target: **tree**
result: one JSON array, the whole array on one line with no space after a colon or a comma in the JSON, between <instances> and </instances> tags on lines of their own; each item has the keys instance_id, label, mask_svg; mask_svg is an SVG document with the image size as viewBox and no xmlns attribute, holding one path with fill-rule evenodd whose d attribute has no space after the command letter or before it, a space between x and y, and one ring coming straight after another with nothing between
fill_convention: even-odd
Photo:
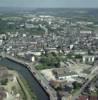
<instances>
[{"instance_id":1,"label":"tree","mask_svg":"<svg viewBox=\"0 0 98 100\"><path fill-rule=\"evenodd\" d=\"M8 79L7 78L2 80L1 81L1 85L6 85L8 83Z\"/></svg>"},{"instance_id":2,"label":"tree","mask_svg":"<svg viewBox=\"0 0 98 100\"><path fill-rule=\"evenodd\" d=\"M79 89L81 86L81 84L76 82L73 82L73 88L75 89Z\"/></svg>"},{"instance_id":3,"label":"tree","mask_svg":"<svg viewBox=\"0 0 98 100\"><path fill-rule=\"evenodd\" d=\"M44 55L41 57L40 62L42 64L48 66L55 67L59 67L60 63L60 60L58 56L54 54L50 53L51 54Z\"/></svg>"}]
</instances>

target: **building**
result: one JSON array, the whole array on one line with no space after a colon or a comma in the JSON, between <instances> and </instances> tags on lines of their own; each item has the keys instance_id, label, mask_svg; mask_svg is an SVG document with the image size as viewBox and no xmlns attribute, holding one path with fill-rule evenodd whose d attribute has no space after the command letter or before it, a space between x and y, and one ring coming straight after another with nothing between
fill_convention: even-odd
<instances>
[{"instance_id":1,"label":"building","mask_svg":"<svg viewBox=\"0 0 98 100\"><path fill-rule=\"evenodd\" d=\"M93 63L95 60L95 56L86 55L85 54L82 58L83 63Z\"/></svg>"},{"instance_id":2,"label":"building","mask_svg":"<svg viewBox=\"0 0 98 100\"><path fill-rule=\"evenodd\" d=\"M37 56L41 56L42 52L40 51L28 51L26 54Z\"/></svg>"},{"instance_id":3,"label":"building","mask_svg":"<svg viewBox=\"0 0 98 100\"><path fill-rule=\"evenodd\" d=\"M55 76L57 79L58 80L63 80L61 81L65 80L69 82L74 82L76 80L74 78L78 77L78 74L74 72L70 71L66 68L57 68L53 70L53 72Z\"/></svg>"}]
</instances>

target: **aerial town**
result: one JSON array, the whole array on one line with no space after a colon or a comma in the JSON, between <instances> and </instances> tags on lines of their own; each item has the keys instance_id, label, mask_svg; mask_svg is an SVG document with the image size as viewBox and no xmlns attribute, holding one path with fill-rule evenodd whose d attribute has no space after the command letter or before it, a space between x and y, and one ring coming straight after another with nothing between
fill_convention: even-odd
<instances>
[{"instance_id":1,"label":"aerial town","mask_svg":"<svg viewBox=\"0 0 98 100\"><path fill-rule=\"evenodd\" d=\"M41 12L38 8L38 12L33 11L33 13L25 11L21 14L20 12L7 14L0 13L0 100L98 100L98 19L98 15L91 14L95 11L97 14L96 10L82 9L69 10L65 10L65 14L60 16L60 13L64 13L64 9L60 9L57 13L52 9L42 10ZM42 93L43 97L48 98L46 99L41 97L40 93ZM39 85L40 89L37 88ZM51 13L47 13L47 11L50 12ZM39 92L39 90L44 92Z\"/></svg>"}]
</instances>

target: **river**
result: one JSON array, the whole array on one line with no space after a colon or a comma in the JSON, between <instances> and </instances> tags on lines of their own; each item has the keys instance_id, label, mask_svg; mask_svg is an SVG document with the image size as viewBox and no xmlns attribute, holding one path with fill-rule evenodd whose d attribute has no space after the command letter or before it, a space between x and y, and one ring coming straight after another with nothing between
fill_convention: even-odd
<instances>
[{"instance_id":1,"label":"river","mask_svg":"<svg viewBox=\"0 0 98 100\"><path fill-rule=\"evenodd\" d=\"M49 100L49 96L48 95L44 90L39 84L32 74L26 67L25 65L20 64L8 59L4 58L3 58L1 59L0 60L0 65L3 66L7 67L9 69L15 70L16 71L24 77L24 79L27 79L25 80L29 83L28 84L32 90L36 95L38 99L39 100Z\"/></svg>"}]
</instances>

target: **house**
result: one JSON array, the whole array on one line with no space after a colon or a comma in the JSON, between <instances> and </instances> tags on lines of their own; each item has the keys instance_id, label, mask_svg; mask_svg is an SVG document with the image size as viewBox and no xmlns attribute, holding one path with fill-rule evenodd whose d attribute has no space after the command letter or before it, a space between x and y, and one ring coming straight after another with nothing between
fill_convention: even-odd
<instances>
[{"instance_id":1,"label":"house","mask_svg":"<svg viewBox=\"0 0 98 100\"><path fill-rule=\"evenodd\" d=\"M29 51L25 54L30 54L36 56L41 56L42 52L40 51Z\"/></svg>"},{"instance_id":2,"label":"house","mask_svg":"<svg viewBox=\"0 0 98 100\"><path fill-rule=\"evenodd\" d=\"M87 53L87 51L79 50L75 50L73 51L75 55L86 55Z\"/></svg>"},{"instance_id":3,"label":"house","mask_svg":"<svg viewBox=\"0 0 98 100\"><path fill-rule=\"evenodd\" d=\"M92 31L90 30L80 30L80 36L83 37L89 36L92 35Z\"/></svg>"},{"instance_id":4,"label":"house","mask_svg":"<svg viewBox=\"0 0 98 100\"><path fill-rule=\"evenodd\" d=\"M77 100L88 100L88 97L86 96L79 96L79 99Z\"/></svg>"},{"instance_id":5,"label":"house","mask_svg":"<svg viewBox=\"0 0 98 100\"><path fill-rule=\"evenodd\" d=\"M78 100L98 100L98 96L79 96Z\"/></svg>"},{"instance_id":6,"label":"house","mask_svg":"<svg viewBox=\"0 0 98 100\"><path fill-rule=\"evenodd\" d=\"M58 53L57 48L45 48L45 52L52 53L50 52Z\"/></svg>"},{"instance_id":7,"label":"house","mask_svg":"<svg viewBox=\"0 0 98 100\"><path fill-rule=\"evenodd\" d=\"M68 68L57 68L53 70L53 72L55 76L57 79L58 80L63 80L61 81L65 80L69 82L71 81L74 82L76 80L74 78L78 77L78 74L74 72L68 70Z\"/></svg>"},{"instance_id":8,"label":"house","mask_svg":"<svg viewBox=\"0 0 98 100\"><path fill-rule=\"evenodd\" d=\"M25 54L24 58L29 61L35 62L35 56L32 54Z\"/></svg>"}]
</instances>

